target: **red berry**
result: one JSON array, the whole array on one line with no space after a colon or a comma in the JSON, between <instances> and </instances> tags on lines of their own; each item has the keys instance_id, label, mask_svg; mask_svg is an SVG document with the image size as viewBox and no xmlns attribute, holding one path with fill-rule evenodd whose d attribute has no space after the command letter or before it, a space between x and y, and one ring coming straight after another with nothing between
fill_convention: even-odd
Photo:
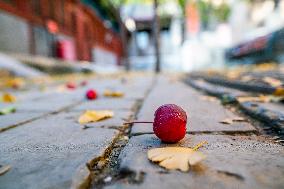
<instances>
[{"instance_id":1,"label":"red berry","mask_svg":"<svg viewBox=\"0 0 284 189\"><path fill-rule=\"evenodd\" d=\"M72 82L68 82L66 85L67 88L70 89L75 89L76 88L76 84Z\"/></svg>"},{"instance_id":2,"label":"red berry","mask_svg":"<svg viewBox=\"0 0 284 189\"><path fill-rule=\"evenodd\" d=\"M183 139L186 133L187 116L185 111L180 107L174 104L166 104L161 106L156 110L155 115L153 126L153 130L157 137L161 139L164 142L171 143L175 143Z\"/></svg>"},{"instance_id":3,"label":"red berry","mask_svg":"<svg viewBox=\"0 0 284 189\"><path fill-rule=\"evenodd\" d=\"M90 90L87 91L86 94L87 99L92 100L96 99L97 98L97 94L95 90L90 89Z\"/></svg>"}]
</instances>

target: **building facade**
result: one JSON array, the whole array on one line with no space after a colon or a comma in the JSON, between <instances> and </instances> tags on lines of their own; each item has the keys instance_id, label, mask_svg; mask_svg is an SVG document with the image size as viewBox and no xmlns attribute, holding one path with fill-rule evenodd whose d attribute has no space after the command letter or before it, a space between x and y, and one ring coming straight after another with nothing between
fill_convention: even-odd
<instances>
[{"instance_id":1,"label":"building facade","mask_svg":"<svg viewBox=\"0 0 284 189\"><path fill-rule=\"evenodd\" d=\"M65 60L79 60L96 62L104 60L111 64L120 64L122 53L122 44L119 33L114 31L96 14L95 10L78 0L0 0L0 51L10 52L61 58Z\"/></svg>"}]
</instances>

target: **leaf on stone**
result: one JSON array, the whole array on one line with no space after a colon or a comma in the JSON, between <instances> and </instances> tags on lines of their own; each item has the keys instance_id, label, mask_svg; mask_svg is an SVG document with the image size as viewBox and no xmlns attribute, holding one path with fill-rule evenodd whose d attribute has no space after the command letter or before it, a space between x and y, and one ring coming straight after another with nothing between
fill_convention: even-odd
<instances>
[{"instance_id":1,"label":"leaf on stone","mask_svg":"<svg viewBox=\"0 0 284 189\"><path fill-rule=\"evenodd\" d=\"M15 107L8 107L6 108L0 109L0 115L4 115L8 114L13 113L17 110L16 109Z\"/></svg>"},{"instance_id":2,"label":"leaf on stone","mask_svg":"<svg viewBox=\"0 0 284 189\"><path fill-rule=\"evenodd\" d=\"M148 159L152 161L152 162L159 163L160 166L165 168L169 170L180 170L184 172L188 171L191 165L192 166L193 166L197 164L206 158L206 157L203 153L196 151L199 148L207 142L203 142L194 147L195 148L179 147L170 147L158 148L150 149L147 154L148 155Z\"/></svg>"},{"instance_id":3,"label":"leaf on stone","mask_svg":"<svg viewBox=\"0 0 284 189\"><path fill-rule=\"evenodd\" d=\"M284 96L284 88L282 87L277 87L273 94L276 96Z\"/></svg>"},{"instance_id":4,"label":"leaf on stone","mask_svg":"<svg viewBox=\"0 0 284 189\"><path fill-rule=\"evenodd\" d=\"M119 91L105 90L104 92L104 96L109 97L123 97L124 95L124 93Z\"/></svg>"},{"instance_id":5,"label":"leaf on stone","mask_svg":"<svg viewBox=\"0 0 284 189\"><path fill-rule=\"evenodd\" d=\"M270 102L279 102L279 101L283 100L284 96L267 95L266 95L261 95L257 97L237 97L237 101L242 103L243 102L265 102L263 103Z\"/></svg>"},{"instance_id":6,"label":"leaf on stone","mask_svg":"<svg viewBox=\"0 0 284 189\"><path fill-rule=\"evenodd\" d=\"M283 85L282 81L279 80L271 77L264 77L263 80L264 82L272 86L273 87L278 87Z\"/></svg>"},{"instance_id":7,"label":"leaf on stone","mask_svg":"<svg viewBox=\"0 0 284 189\"><path fill-rule=\"evenodd\" d=\"M203 95L205 96L201 96L200 99L205 101L216 102L218 101L216 97L210 96Z\"/></svg>"},{"instance_id":8,"label":"leaf on stone","mask_svg":"<svg viewBox=\"0 0 284 189\"><path fill-rule=\"evenodd\" d=\"M7 165L2 166L1 164L0 167L0 176L3 175L8 172L11 168L11 166Z\"/></svg>"},{"instance_id":9,"label":"leaf on stone","mask_svg":"<svg viewBox=\"0 0 284 189\"><path fill-rule=\"evenodd\" d=\"M241 122L246 121L246 119L242 117L234 117L232 118L227 118L220 121L220 123L227 124L233 124L233 122Z\"/></svg>"},{"instance_id":10,"label":"leaf on stone","mask_svg":"<svg viewBox=\"0 0 284 189\"><path fill-rule=\"evenodd\" d=\"M85 113L80 116L78 121L80 124L84 124L92 122L96 122L109 118L113 117L114 115L113 111L103 110L104 111L87 110Z\"/></svg>"},{"instance_id":11,"label":"leaf on stone","mask_svg":"<svg viewBox=\"0 0 284 189\"><path fill-rule=\"evenodd\" d=\"M254 79L253 77L249 75L246 75L241 77L241 81L246 82L250 81Z\"/></svg>"},{"instance_id":12,"label":"leaf on stone","mask_svg":"<svg viewBox=\"0 0 284 189\"><path fill-rule=\"evenodd\" d=\"M248 96L246 97L237 97L237 101L242 103L243 102L270 102L271 100L271 98L269 96L261 95L257 97Z\"/></svg>"},{"instance_id":13,"label":"leaf on stone","mask_svg":"<svg viewBox=\"0 0 284 189\"><path fill-rule=\"evenodd\" d=\"M234 121L230 118L228 118L221 120L220 123L227 124L232 124L233 122Z\"/></svg>"},{"instance_id":14,"label":"leaf on stone","mask_svg":"<svg viewBox=\"0 0 284 189\"><path fill-rule=\"evenodd\" d=\"M2 101L6 103L12 103L16 101L16 97L9 93L4 93L2 96Z\"/></svg>"},{"instance_id":15,"label":"leaf on stone","mask_svg":"<svg viewBox=\"0 0 284 189\"><path fill-rule=\"evenodd\" d=\"M13 88L17 89L23 87L25 85L25 81L21 78L12 78L14 79L10 79L6 81L6 87Z\"/></svg>"}]
</instances>

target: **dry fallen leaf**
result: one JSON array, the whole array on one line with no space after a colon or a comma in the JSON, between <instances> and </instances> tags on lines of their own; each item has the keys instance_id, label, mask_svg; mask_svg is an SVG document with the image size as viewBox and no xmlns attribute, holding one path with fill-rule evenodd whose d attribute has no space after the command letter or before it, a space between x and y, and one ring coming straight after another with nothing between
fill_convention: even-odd
<instances>
[{"instance_id":1,"label":"dry fallen leaf","mask_svg":"<svg viewBox=\"0 0 284 189\"><path fill-rule=\"evenodd\" d=\"M25 85L25 81L21 78L12 78L14 79L10 79L6 81L6 87L12 88L16 88L17 89L23 87Z\"/></svg>"},{"instance_id":2,"label":"dry fallen leaf","mask_svg":"<svg viewBox=\"0 0 284 189\"><path fill-rule=\"evenodd\" d=\"M280 87L276 88L276 89L273 94L276 96L284 96L284 88L283 87Z\"/></svg>"},{"instance_id":3,"label":"dry fallen leaf","mask_svg":"<svg viewBox=\"0 0 284 189\"><path fill-rule=\"evenodd\" d=\"M201 96L200 99L205 101L216 102L218 101L216 97L210 96L203 95L205 96Z\"/></svg>"},{"instance_id":4,"label":"dry fallen leaf","mask_svg":"<svg viewBox=\"0 0 284 189\"><path fill-rule=\"evenodd\" d=\"M273 87L277 87L282 86L283 83L279 80L271 77L264 77L263 80L266 84L267 83Z\"/></svg>"},{"instance_id":5,"label":"dry fallen leaf","mask_svg":"<svg viewBox=\"0 0 284 189\"><path fill-rule=\"evenodd\" d=\"M227 124L232 124L233 122L234 121L230 118L228 118L221 120L220 123Z\"/></svg>"},{"instance_id":6,"label":"dry fallen leaf","mask_svg":"<svg viewBox=\"0 0 284 189\"><path fill-rule=\"evenodd\" d=\"M8 93L4 93L2 96L2 101L6 103L12 103L16 101L16 97Z\"/></svg>"},{"instance_id":7,"label":"dry fallen leaf","mask_svg":"<svg viewBox=\"0 0 284 189\"><path fill-rule=\"evenodd\" d=\"M235 117L231 118L227 118L223 120L220 121L220 123L227 124L233 124L233 122L241 122L246 121L246 119L242 117Z\"/></svg>"},{"instance_id":8,"label":"dry fallen leaf","mask_svg":"<svg viewBox=\"0 0 284 189\"><path fill-rule=\"evenodd\" d=\"M248 75L243 76L241 77L241 81L246 82L253 80L253 77Z\"/></svg>"},{"instance_id":9,"label":"dry fallen leaf","mask_svg":"<svg viewBox=\"0 0 284 189\"><path fill-rule=\"evenodd\" d=\"M207 142L203 142L193 147L195 148L177 147L170 147L158 148L150 149L147 154L148 155L148 159L154 162L158 162L160 166L170 170L173 170L178 169L185 172L189 170L190 166L196 165L198 163L206 158L206 157L203 153L195 151Z\"/></svg>"},{"instance_id":10,"label":"dry fallen leaf","mask_svg":"<svg viewBox=\"0 0 284 189\"><path fill-rule=\"evenodd\" d=\"M124 96L124 93L119 91L117 91L105 90L104 92L104 96L109 97L120 97Z\"/></svg>"},{"instance_id":11,"label":"dry fallen leaf","mask_svg":"<svg viewBox=\"0 0 284 189\"><path fill-rule=\"evenodd\" d=\"M7 165L2 166L1 164L0 167L0 176L3 175L8 172L11 168L11 166Z\"/></svg>"},{"instance_id":12,"label":"dry fallen leaf","mask_svg":"<svg viewBox=\"0 0 284 189\"><path fill-rule=\"evenodd\" d=\"M242 103L243 102L265 102L263 103L270 102L278 102L282 100L283 100L284 96L280 96L268 95L261 95L257 97L237 97L237 101Z\"/></svg>"},{"instance_id":13,"label":"dry fallen leaf","mask_svg":"<svg viewBox=\"0 0 284 189\"><path fill-rule=\"evenodd\" d=\"M85 124L87 123L100 121L105 119L113 117L114 113L111 111L106 110L102 111L89 110L88 109L85 113L80 116L78 122L81 124Z\"/></svg>"}]
</instances>

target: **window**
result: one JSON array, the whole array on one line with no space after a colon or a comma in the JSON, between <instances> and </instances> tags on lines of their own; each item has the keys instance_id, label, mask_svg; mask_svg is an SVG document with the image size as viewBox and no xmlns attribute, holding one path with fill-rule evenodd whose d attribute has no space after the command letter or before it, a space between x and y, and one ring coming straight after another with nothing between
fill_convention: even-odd
<instances>
[{"instance_id":1,"label":"window","mask_svg":"<svg viewBox=\"0 0 284 189\"><path fill-rule=\"evenodd\" d=\"M11 5L15 5L15 3L16 5L15 0L0 0L0 2L3 2Z\"/></svg>"},{"instance_id":2,"label":"window","mask_svg":"<svg viewBox=\"0 0 284 189\"><path fill-rule=\"evenodd\" d=\"M31 4L33 13L34 13L39 16L41 15L41 5L40 0L32 0Z\"/></svg>"}]
</instances>

